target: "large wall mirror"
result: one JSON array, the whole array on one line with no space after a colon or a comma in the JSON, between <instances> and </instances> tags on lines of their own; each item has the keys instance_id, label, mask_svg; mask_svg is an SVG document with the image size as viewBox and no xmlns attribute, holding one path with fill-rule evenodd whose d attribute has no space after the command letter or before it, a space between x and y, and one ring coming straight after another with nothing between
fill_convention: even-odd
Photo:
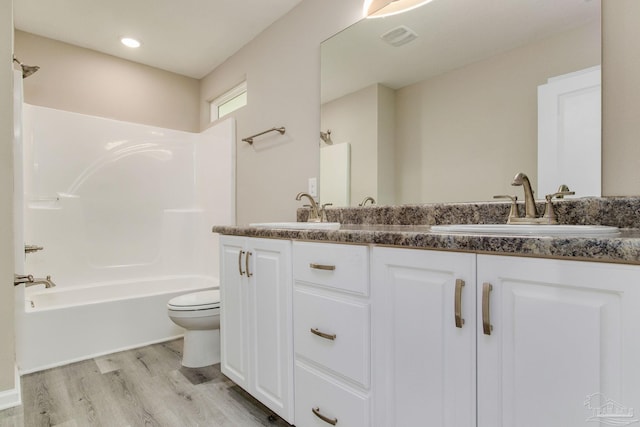
<instances>
[{"instance_id":1,"label":"large wall mirror","mask_svg":"<svg viewBox=\"0 0 640 427\"><path fill-rule=\"evenodd\" d=\"M321 77L320 200L324 203L355 206L370 195L380 204L403 204L491 200L495 194L519 194L520 190L509 185L516 172L528 173L538 198L566 183L579 196L600 195L600 90L601 37L600 0L435 0L416 9L386 18L364 19L321 44Z\"/></svg>"}]
</instances>

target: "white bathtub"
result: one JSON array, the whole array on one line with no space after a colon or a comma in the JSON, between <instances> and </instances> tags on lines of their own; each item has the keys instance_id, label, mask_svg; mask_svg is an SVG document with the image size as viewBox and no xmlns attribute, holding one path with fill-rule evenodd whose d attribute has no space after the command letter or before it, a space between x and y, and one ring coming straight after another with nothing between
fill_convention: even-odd
<instances>
[{"instance_id":1,"label":"white bathtub","mask_svg":"<svg viewBox=\"0 0 640 427\"><path fill-rule=\"evenodd\" d=\"M183 329L177 326L168 318L166 304L172 297L185 293L218 287L217 279L201 276L166 276L129 281L121 281L63 288L43 289L39 286L25 289L25 310L17 324L21 330L17 335L19 369L21 374L28 373L87 359L101 355L172 339L183 335Z\"/></svg>"}]
</instances>

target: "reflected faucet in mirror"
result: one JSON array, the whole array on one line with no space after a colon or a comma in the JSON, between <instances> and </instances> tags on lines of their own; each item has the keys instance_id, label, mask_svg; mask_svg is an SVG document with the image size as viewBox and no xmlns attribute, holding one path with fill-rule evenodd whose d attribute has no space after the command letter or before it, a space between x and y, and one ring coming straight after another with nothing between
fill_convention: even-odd
<instances>
[{"instance_id":1,"label":"reflected faucet in mirror","mask_svg":"<svg viewBox=\"0 0 640 427\"><path fill-rule=\"evenodd\" d=\"M371 205L377 204L374 198L370 196L368 196L363 199L363 200L358 206L362 207L366 206L367 202L370 202Z\"/></svg>"}]
</instances>

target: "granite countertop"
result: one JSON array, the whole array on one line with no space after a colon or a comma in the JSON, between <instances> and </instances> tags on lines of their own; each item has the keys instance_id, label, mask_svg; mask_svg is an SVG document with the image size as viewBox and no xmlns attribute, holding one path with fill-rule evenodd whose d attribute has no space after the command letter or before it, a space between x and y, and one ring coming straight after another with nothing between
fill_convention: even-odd
<instances>
[{"instance_id":1,"label":"granite countertop","mask_svg":"<svg viewBox=\"0 0 640 427\"><path fill-rule=\"evenodd\" d=\"M553 201L559 224L604 225L619 227L621 234L614 237L581 237L559 236L551 237L452 233L448 234L432 232L429 226L439 224L505 224L511 205L507 202L488 202L442 203L414 205L357 207L353 208L331 208L326 211L329 222L338 222L342 224L341 229L332 231L316 230L270 229L241 226L215 226L212 231L222 234L254 237L357 244L365 244L501 255L510 255L633 264L640 264L640 197L589 197ZM310 210L302 208L297 210L297 221L305 222ZM544 212L544 204L538 202L538 212ZM519 202L521 213L524 206Z\"/></svg>"},{"instance_id":2,"label":"granite countertop","mask_svg":"<svg viewBox=\"0 0 640 427\"><path fill-rule=\"evenodd\" d=\"M561 236L548 237L530 236L510 236L431 232L429 225L391 225L343 224L339 230L310 230L276 229L236 226L215 226L212 231L221 234L263 238L272 238L324 242L359 244L369 244L410 248L479 253L484 254L525 256L634 264L640 264L640 229L621 229L620 235L615 237L583 237Z\"/></svg>"}]
</instances>

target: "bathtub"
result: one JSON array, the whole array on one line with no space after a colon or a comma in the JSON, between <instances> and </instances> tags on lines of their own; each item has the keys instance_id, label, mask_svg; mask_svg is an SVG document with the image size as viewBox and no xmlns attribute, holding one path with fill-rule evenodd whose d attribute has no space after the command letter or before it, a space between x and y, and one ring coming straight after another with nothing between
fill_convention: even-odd
<instances>
[{"instance_id":1,"label":"bathtub","mask_svg":"<svg viewBox=\"0 0 640 427\"><path fill-rule=\"evenodd\" d=\"M176 325L168 318L166 304L173 297L190 292L218 288L218 279L202 276L167 276L128 281L109 282L80 286L44 289L40 286L25 288L25 309L17 323L21 331L17 334L18 366L21 374L38 371L115 352L173 339L183 335L183 329Z\"/></svg>"}]
</instances>

